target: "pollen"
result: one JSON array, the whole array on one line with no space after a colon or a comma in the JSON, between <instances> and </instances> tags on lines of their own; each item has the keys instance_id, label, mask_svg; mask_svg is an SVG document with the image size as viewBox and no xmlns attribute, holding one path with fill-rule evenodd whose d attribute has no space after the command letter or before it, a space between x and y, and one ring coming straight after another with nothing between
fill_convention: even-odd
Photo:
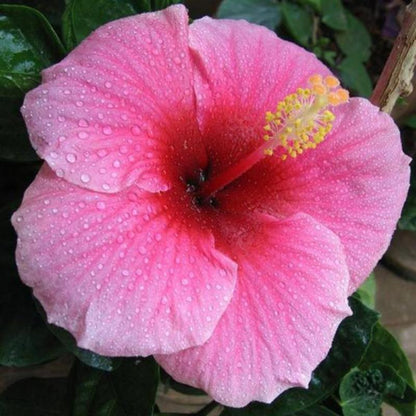
<instances>
[{"instance_id":1,"label":"pollen","mask_svg":"<svg viewBox=\"0 0 416 416\"><path fill-rule=\"evenodd\" d=\"M293 93L285 97L277 106L275 112L267 111L266 116L265 134L264 138L267 144L264 150L265 155L273 155L278 146L284 150L278 153L283 161L289 157L295 158L308 149L313 149L324 140L333 127L335 116L331 109L348 101L349 97L348 91L340 87L340 81L332 75L323 77L318 73L309 78L307 88L299 88Z\"/></svg>"}]
</instances>

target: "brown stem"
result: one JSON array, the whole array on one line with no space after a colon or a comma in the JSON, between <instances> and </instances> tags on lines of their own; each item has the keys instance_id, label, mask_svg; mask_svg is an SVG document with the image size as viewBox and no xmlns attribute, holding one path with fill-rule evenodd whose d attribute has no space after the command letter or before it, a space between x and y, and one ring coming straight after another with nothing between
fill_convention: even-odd
<instances>
[{"instance_id":1,"label":"brown stem","mask_svg":"<svg viewBox=\"0 0 416 416\"><path fill-rule=\"evenodd\" d=\"M376 86L370 99L372 103L380 107L382 111L390 114L398 98L402 95L408 95L412 90L412 81L414 70L416 54L416 0L407 6L402 27Z\"/></svg>"}]
</instances>

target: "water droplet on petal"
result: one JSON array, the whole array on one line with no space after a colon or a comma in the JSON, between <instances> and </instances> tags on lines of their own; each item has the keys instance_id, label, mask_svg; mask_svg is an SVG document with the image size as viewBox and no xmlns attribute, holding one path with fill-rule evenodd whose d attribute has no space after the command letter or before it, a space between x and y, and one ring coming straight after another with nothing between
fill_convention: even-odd
<instances>
[{"instance_id":1,"label":"water droplet on petal","mask_svg":"<svg viewBox=\"0 0 416 416\"><path fill-rule=\"evenodd\" d=\"M81 180L81 182L86 183L90 182L90 178L91 179L89 175L87 174L82 174L80 178Z\"/></svg>"},{"instance_id":2,"label":"water droplet on petal","mask_svg":"<svg viewBox=\"0 0 416 416\"><path fill-rule=\"evenodd\" d=\"M72 153L68 153L66 156L66 158L67 162L72 163L74 163L76 160L76 155Z\"/></svg>"},{"instance_id":3,"label":"water droplet on petal","mask_svg":"<svg viewBox=\"0 0 416 416\"><path fill-rule=\"evenodd\" d=\"M111 127L109 126L105 126L103 129L103 134L106 135L111 135L112 133L113 132Z\"/></svg>"}]
</instances>

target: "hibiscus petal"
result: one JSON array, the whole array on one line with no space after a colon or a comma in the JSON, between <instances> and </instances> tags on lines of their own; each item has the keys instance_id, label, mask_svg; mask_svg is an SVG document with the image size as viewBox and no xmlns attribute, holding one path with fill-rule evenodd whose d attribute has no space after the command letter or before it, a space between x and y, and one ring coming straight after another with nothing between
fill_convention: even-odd
<instances>
[{"instance_id":1,"label":"hibiscus petal","mask_svg":"<svg viewBox=\"0 0 416 416\"><path fill-rule=\"evenodd\" d=\"M230 236L235 235L230 249L239 266L236 288L231 302L210 339L203 345L168 355L159 355L155 358L176 380L204 389L216 400L228 406L241 407L254 400L270 402L285 389L295 386L307 386L313 370L327 354L337 327L344 317L351 313L347 304L348 273L342 248L337 236L307 215L299 214L282 221L263 215L258 215L244 233L238 220L230 231Z\"/></svg>"},{"instance_id":2,"label":"hibiscus petal","mask_svg":"<svg viewBox=\"0 0 416 416\"><path fill-rule=\"evenodd\" d=\"M228 304L234 289L237 265L215 249L213 236L184 207L183 216L172 217L168 193L160 195L144 192L135 187L118 194L95 193L72 185L58 178L46 164L26 193L21 208L13 215L13 223L19 236L17 252L17 263L22 280L34 289L34 294L41 302L47 313L49 321L67 329L77 338L78 345L101 354L131 356L173 352L202 343L209 337Z\"/></svg>"},{"instance_id":3,"label":"hibiscus petal","mask_svg":"<svg viewBox=\"0 0 416 416\"><path fill-rule=\"evenodd\" d=\"M149 13L118 20L99 28L61 62L43 72L43 84L27 94L22 111L26 121L32 143L41 157L45 159L58 175L82 187L103 192L115 192L134 183L150 191L167 190L172 184L172 179L166 169L171 163L165 163L165 159L177 161L177 157L193 159L205 158L204 148L198 144L199 133L196 121L191 68L188 46L188 17L185 7L178 5L156 13ZM172 145L180 147L178 153L171 149ZM183 152L185 143L188 151Z\"/></svg>"},{"instance_id":4,"label":"hibiscus petal","mask_svg":"<svg viewBox=\"0 0 416 416\"><path fill-rule=\"evenodd\" d=\"M261 162L249 172L233 187L228 188L222 195L221 203L228 206L223 209L241 212L242 206L247 210L261 209L274 215L285 216L301 211L309 214L338 235L344 247L351 276L349 293L353 292L370 273L387 248L405 200L409 184L409 158L403 154L399 131L390 116L382 112L365 99L353 98L350 102L334 109L336 116L333 130L316 149L308 151L294 159L289 159L283 162L274 158L266 163ZM241 191L244 190L245 200L241 199Z\"/></svg>"},{"instance_id":5,"label":"hibiscus petal","mask_svg":"<svg viewBox=\"0 0 416 416\"><path fill-rule=\"evenodd\" d=\"M245 21L223 20L214 20L206 17L191 23L189 31L191 55L194 66L194 87L197 100L198 121L211 162L212 171L220 172L261 144L264 133L265 115L266 111L275 110L277 103L300 86L305 86L309 77L314 73L329 74L329 70L313 54L294 44L280 39L271 31L261 26L251 24Z\"/></svg>"}]
</instances>

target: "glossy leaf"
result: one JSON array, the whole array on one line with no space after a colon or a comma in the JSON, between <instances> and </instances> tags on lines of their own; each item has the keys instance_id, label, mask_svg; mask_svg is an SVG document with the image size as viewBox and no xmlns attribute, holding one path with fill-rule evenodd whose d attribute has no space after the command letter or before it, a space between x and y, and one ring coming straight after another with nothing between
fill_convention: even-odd
<instances>
[{"instance_id":1,"label":"glossy leaf","mask_svg":"<svg viewBox=\"0 0 416 416\"><path fill-rule=\"evenodd\" d=\"M72 49L76 46L95 29L107 22L138 13L147 12L151 10L151 5L150 0L126 0L121 2L118 0L68 0L62 22L63 38L68 49Z\"/></svg>"},{"instance_id":2,"label":"glossy leaf","mask_svg":"<svg viewBox=\"0 0 416 416\"><path fill-rule=\"evenodd\" d=\"M94 369L78 362L75 367L72 379L74 386L71 399L71 416L115 416L121 415L152 416L159 377L158 367L153 358L139 359L124 359L120 366L113 372L109 373Z\"/></svg>"},{"instance_id":3,"label":"glossy leaf","mask_svg":"<svg viewBox=\"0 0 416 416\"><path fill-rule=\"evenodd\" d=\"M355 61L366 62L370 56L370 50L372 42L368 31L362 22L350 13L347 13L347 26L346 30L335 33L335 39L340 49L347 57L354 58ZM327 0L331 2L335 0Z\"/></svg>"},{"instance_id":4,"label":"glossy leaf","mask_svg":"<svg viewBox=\"0 0 416 416\"><path fill-rule=\"evenodd\" d=\"M405 386L404 380L394 372L392 368L383 364L374 364L369 369L365 370L354 369L345 376L340 385L340 391L341 404L344 416L355 416L359 415L374 416L379 416L382 402L385 397L391 396L400 398L404 396Z\"/></svg>"},{"instance_id":5,"label":"glossy leaf","mask_svg":"<svg viewBox=\"0 0 416 416\"><path fill-rule=\"evenodd\" d=\"M337 67L340 72L342 81L345 86L354 92L361 96L366 97L370 97L372 90L372 83L369 75L364 65L358 60L352 56L344 59Z\"/></svg>"},{"instance_id":6,"label":"glossy leaf","mask_svg":"<svg viewBox=\"0 0 416 416\"><path fill-rule=\"evenodd\" d=\"M412 372L407 357L394 337L380 324L376 324L373 331L371 342L360 364L360 369L366 369L376 363L383 363L392 367L397 373L407 384L405 393L403 399L399 400L392 398L386 400L390 405L394 407L404 416L414 416L415 412L415 406L416 394L414 388L415 386Z\"/></svg>"},{"instance_id":7,"label":"glossy leaf","mask_svg":"<svg viewBox=\"0 0 416 416\"><path fill-rule=\"evenodd\" d=\"M63 414L65 404L66 386L66 379L60 378L51 378L47 379L35 378L30 378L18 382L12 385L3 392L0 396L0 412L1 416L59 416Z\"/></svg>"},{"instance_id":8,"label":"glossy leaf","mask_svg":"<svg viewBox=\"0 0 416 416\"><path fill-rule=\"evenodd\" d=\"M58 37L44 16L34 9L28 7L15 5L0 5L0 153L0 159L15 161L32 161L38 159L29 142L23 119L20 114L20 110L25 92L34 87L40 82L40 71L58 61L64 56L64 49Z\"/></svg>"},{"instance_id":9,"label":"glossy leaf","mask_svg":"<svg viewBox=\"0 0 416 416\"><path fill-rule=\"evenodd\" d=\"M280 24L281 18L280 8L276 0L224 0L219 7L217 15L219 18L240 19L244 19L250 22L261 25L273 30Z\"/></svg>"},{"instance_id":10,"label":"glossy leaf","mask_svg":"<svg viewBox=\"0 0 416 416\"><path fill-rule=\"evenodd\" d=\"M0 5L0 96L6 96L21 97L24 93L38 84L40 80L40 71L58 61L63 57L64 51L59 39L51 26L43 15L34 9L25 6L11 5Z\"/></svg>"},{"instance_id":11,"label":"glossy leaf","mask_svg":"<svg viewBox=\"0 0 416 416\"><path fill-rule=\"evenodd\" d=\"M281 7L283 17L283 21L286 28L290 35L299 43L304 46L309 46L311 42L313 30L313 16L312 12L305 8L295 3L283 1Z\"/></svg>"},{"instance_id":12,"label":"glossy leaf","mask_svg":"<svg viewBox=\"0 0 416 416\"><path fill-rule=\"evenodd\" d=\"M347 30L348 26L346 11L343 6L341 0L321 0L322 22L332 29L339 30Z\"/></svg>"},{"instance_id":13,"label":"glossy leaf","mask_svg":"<svg viewBox=\"0 0 416 416\"><path fill-rule=\"evenodd\" d=\"M288 390L278 397L272 404L268 405L257 403L253 403L242 409L226 408L221 416L291 416L297 412L303 411L320 402L333 393L343 376L352 368L358 365L370 342L373 328L378 319L378 314L361 303L358 299L351 297L349 301L354 314L345 319L338 328L332 347L326 358L317 368L314 372L308 389L296 388Z\"/></svg>"}]
</instances>

